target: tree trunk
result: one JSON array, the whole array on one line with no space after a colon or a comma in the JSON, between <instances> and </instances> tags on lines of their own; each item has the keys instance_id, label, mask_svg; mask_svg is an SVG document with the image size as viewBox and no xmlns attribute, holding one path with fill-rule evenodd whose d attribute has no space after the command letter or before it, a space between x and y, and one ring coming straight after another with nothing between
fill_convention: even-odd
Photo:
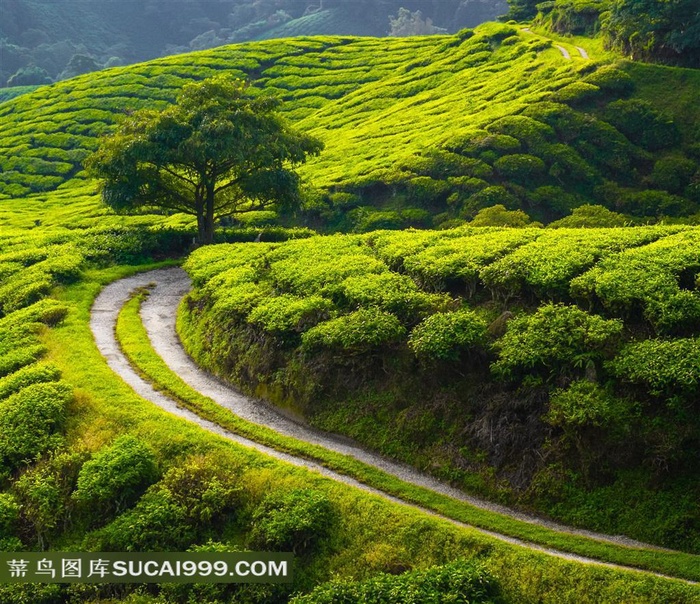
<instances>
[{"instance_id":1,"label":"tree trunk","mask_svg":"<svg viewBox=\"0 0 700 604\"><path fill-rule=\"evenodd\" d=\"M208 184L207 188L205 204L203 220L203 231L200 243L203 245L208 245L213 243L214 239L214 193L215 189L213 183L210 187Z\"/></svg>"}]
</instances>

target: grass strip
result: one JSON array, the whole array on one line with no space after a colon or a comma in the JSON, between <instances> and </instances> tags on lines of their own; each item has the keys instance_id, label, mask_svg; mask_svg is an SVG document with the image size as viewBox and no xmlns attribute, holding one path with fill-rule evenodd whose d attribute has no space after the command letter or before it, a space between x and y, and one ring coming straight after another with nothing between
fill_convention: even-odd
<instances>
[{"instance_id":1,"label":"grass strip","mask_svg":"<svg viewBox=\"0 0 700 604\"><path fill-rule=\"evenodd\" d=\"M268 428L243 420L193 389L171 370L152 348L139 314L144 292L138 292L120 311L116 330L117 338L125 354L135 368L159 390L169 395L190 410L232 432L287 453L318 462L328 468L351 477L365 484L458 521L536 544L608 562L647 570L693 581L700 581L700 556L686 553L635 548L598 541L593 539L559 532L488 511L408 483L350 457L282 435Z\"/></svg>"}]
</instances>

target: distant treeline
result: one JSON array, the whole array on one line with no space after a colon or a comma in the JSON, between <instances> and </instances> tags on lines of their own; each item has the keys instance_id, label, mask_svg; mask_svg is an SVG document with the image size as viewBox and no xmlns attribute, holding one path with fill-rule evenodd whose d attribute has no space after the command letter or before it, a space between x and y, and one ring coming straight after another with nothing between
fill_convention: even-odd
<instances>
[{"instance_id":1,"label":"distant treeline","mask_svg":"<svg viewBox=\"0 0 700 604\"><path fill-rule=\"evenodd\" d=\"M434 33L444 30L451 32L494 19L508 10L507 0L219 0L215 2L200 0L145 0L141 2L117 2L113 0L95 0L89 3L72 0L3 0L0 28L0 87L44 84L107 67L133 63L157 57L247 40L298 35L330 34L383 36Z\"/></svg>"}]
</instances>

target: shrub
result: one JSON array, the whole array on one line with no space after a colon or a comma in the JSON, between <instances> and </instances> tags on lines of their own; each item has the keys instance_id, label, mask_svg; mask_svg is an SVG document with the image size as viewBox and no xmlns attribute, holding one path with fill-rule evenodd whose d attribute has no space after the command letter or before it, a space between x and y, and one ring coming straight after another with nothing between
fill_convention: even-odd
<instances>
[{"instance_id":1,"label":"shrub","mask_svg":"<svg viewBox=\"0 0 700 604\"><path fill-rule=\"evenodd\" d=\"M632 142L652 151L675 146L680 143L680 133L672 118L660 112L649 102L638 99L618 100L607 105L603 114L603 119L611 124Z\"/></svg>"},{"instance_id":2,"label":"shrub","mask_svg":"<svg viewBox=\"0 0 700 604\"><path fill-rule=\"evenodd\" d=\"M395 315L373 308L358 310L346 315L319 324L302 335L302 349L309 351L316 348L323 348L357 354L393 344L401 340L406 335L406 331Z\"/></svg>"},{"instance_id":3,"label":"shrub","mask_svg":"<svg viewBox=\"0 0 700 604\"><path fill-rule=\"evenodd\" d=\"M626 345L620 352L607 366L614 375L627 382L642 384L654 395L681 393L695 395L700 387L700 340L693 338L680 338L672 340L651 339Z\"/></svg>"},{"instance_id":4,"label":"shrub","mask_svg":"<svg viewBox=\"0 0 700 604\"><path fill-rule=\"evenodd\" d=\"M397 575L383 573L362 581L353 582L335 580L316 587L310 594L298 596L291 600L290 604L328 604L358 602L390 604L428 603L455 603L486 604L500 601L500 590L497 582L484 567L477 562L460 560L446 565L433 567L423 570L416 570Z\"/></svg>"},{"instance_id":5,"label":"shrub","mask_svg":"<svg viewBox=\"0 0 700 604\"><path fill-rule=\"evenodd\" d=\"M525 154L515 154L511 155L506 155L500 158L494 163L494 167L502 177L516 182L520 184L527 185L532 183L532 181L542 176L545 170L545 163L538 157Z\"/></svg>"},{"instance_id":6,"label":"shrub","mask_svg":"<svg viewBox=\"0 0 700 604\"><path fill-rule=\"evenodd\" d=\"M2 539L14 533L19 519L20 506L15 496L9 493L0 493L0 544L2 544Z\"/></svg>"},{"instance_id":7,"label":"shrub","mask_svg":"<svg viewBox=\"0 0 700 604\"><path fill-rule=\"evenodd\" d=\"M546 304L537 309L534 314L517 317L510 321L505 335L495 345L499 351L499 358L491 367L498 377L507 378L522 372L536 371L549 378L561 373L571 374L582 373L589 363L601 361L616 345L623 328L622 322L618 320L608 320L587 313L575 307L558 304Z\"/></svg>"},{"instance_id":8,"label":"shrub","mask_svg":"<svg viewBox=\"0 0 700 604\"><path fill-rule=\"evenodd\" d=\"M411 278L390 272L371 274L349 277L338 286L336 294L340 305L353 308L373 306L396 315L407 322L411 321L422 312L429 310L433 305L440 302L441 298L437 296L431 296L420 291Z\"/></svg>"},{"instance_id":9,"label":"shrub","mask_svg":"<svg viewBox=\"0 0 700 604\"><path fill-rule=\"evenodd\" d=\"M596 86L605 92L619 96L626 96L634 90L634 81L630 75L621 70L610 65L606 65L599 68L594 72L583 78L583 81Z\"/></svg>"},{"instance_id":10,"label":"shrub","mask_svg":"<svg viewBox=\"0 0 700 604\"><path fill-rule=\"evenodd\" d=\"M621 214L611 211L603 206L597 205L586 204L573 209L571 215L549 224L549 228L587 228L620 227L624 226L627 222L627 218Z\"/></svg>"},{"instance_id":11,"label":"shrub","mask_svg":"<svg viewBox=\"0 0 700 604\"><path fill-rule=\"evenodd\" d=\"M250 535L251 546L276 551L291 551L298 555L308 554L322 540L329 534L333 519L333 508L325 493L310 489L298 489L287 492L276 491L267 496L253 512L253 528Z\"/></svg>"},{"instance_id":12,"label":"shrub","mask_svg":"<svg viewBox=\"0 0 700 604\"><path fill-rule=\"evenodd\" d=\"M502 206L509 209L518 209L519 205L518 199L503 186L490 186L470 196L464 204L461 214L465 217L472 217L481 209L493 206Z\"/></svg>"},{"instance_id":13,"label":"shrub","mask_svg":"<svg viewBox=\"0 0 700 604\"><path fill-rule=\"evenodd\" d=\"M63 442L62 431L66 417L66 408L72 397L72 390L68 384L61 382L32 384L0 403L0 459L2 463L0 474L6 474L22 465L32 462L42 454L55 448Z\"/></svg>"},{"instance_id":14,"label":"shrub","mask_svg":"<svg viewBox=\"0 0 700 604\"><path fill-rule=\"evenodd\" d=\"M60 373L54 366L41 364L32 364L21 368L13 373L0 378L0 399L4 398L34 383L49 382L56 381L59 377Z\"/></svg>"},{"instance_id":15,"label":"shrub","mask_svg":"<svg viewBox=\"0 0 700 604\"><path fill-rule=\"evenodd\" d=\"M41 357L47 350L45 346L37 344L32 344L25 339L24 341L15 341L14 343L20 346L16 348L12 349L8 352L0 355L0 377L9 375L19 370L23 367L33 363Z\"/></svg>"},{"instance_id":16,"label":"shrub","mask_svg":"<svg viewBox=\"0 0 700 604\"><path fill-rule=\"evenodd\" d=\"M597 384L587 380L579 380L574 382L566 389L555 390L550 397L549 411L544 418L550 425L566 428L579 428L585 426L603 427L619 421L625 413L626 407L623 401L615 397L606 390Z\"/></svg>"},{"instance_id":17,"label":"shrub","mask_svg":"<svg viewBox=\"0 0 700 604\"><path fill-rule=\"evenodd\" d=\"M600 91L599 87L584 81L578 81L567 85L553 93L551 99L557 102L574 105L586 102L596 97Z\"/></svg>"},{"instance_id":18,"label":"shrub","mask_svg":"<svg viewBox=\"0 0 700 604\"><path fill-rule=\"evenodd\" d=\"M121 515L112 522L95 533L87 536L86 544L89 549L100 551L183 551L193 542L195 535L193 528L186 522L184 509L177 504L169 490L155 489L147 492L141 497L135 507Z\"/></svg>"},{"instance_id":19,"label":"shrub","mask_svg":"<svg viewBox=\"0 0 700 604\"><path fill-rule=\"evenodd\" d=\"M250 323L260 325L265 331L279 335L303 332L320 322L328 318L332 305L330 301L320 296L315 295L302 298L287 294L269 298L252 310L246 319Z\"/></svg>"},{"instance_id":20,"label":"shrub","mask_svg":"<svg viewBox=\"0 0 700 604\"><path fill-rule=\"evenodd\" d=\"M84 464L80 472L73 498L83 509L90 520L98 522L134 503L150 484L156 480L158 473L154 454L150 448L132 435L120 436L112 445L101 450L89 461Z\"/></svg>"},{"instance_id":21,"label":"shrub","mask_svg":"<svg viewBox=\"0 0 700 604\"><path fill-rule=\"evenodd\" d=\"M496 205L488 208L481 209L470 223L471 226L513 227L518 228L530 225L531 219L526 213L521 210L515 210L509 211L502 205Z\"/></svg>"},{"instance_id":22,"label":"shrub","mask_svg":"<svg viewBox=\"0 0 700 604\"><path fill-rule=\"evenodd\" d=\"M87 456L82 450L65 451L60 451L41 461L39 465L23 473L13 486L21 507L21 531L25 536L32 535L36 541L36 545L42 550L50 546L49 539L67 527L71 514L70 495L75 486L80 469Z\"/></svg>"},{"instance_id":23,"label":"shrub","mask_svg":"<svg viewBox=\"0 0 700 604\"><path fill-rule=\"evenodd\" d=\"M511 136L523 143L530 150L538 148L542 144L554 138L554 130L548 125L524 115L515 115L501 118L495 121L488 126L489 132L503 134Z\"/></svg>"},{"instance_id":24,"label":"shrub","mask_svg":"<svg viewBox=\"0 0 700 604\"><path fill-rule=\"evenodd\" d=\"M542 155L543 159L550 165L549 174L560 182L567 183L589 185L595 184L599 178L597 171L590 165L581 156L575 149L568 145L561 144L547 145L543 150Z\"/></svg>"},{"instance_id":25,"label":"shrub","mask_svg":"<svg viewBox=\"0 0 700 604\"><path fill-rule=\"evenodd\" d=\"M645 316L654 326L659 333L682 335L700 328L700 296L698 292L681 290L669 296L648 301L645 311Z\"/></svg>"},{"instance_id":26,"label":"shrub","mask_svg":"<svg viewBox=\"0 0 700 604\"><path fill-rule=\"evenodd\" d=\"M409 201L416 204L429 207L434 204L444 202L449 192L449 186L442 180L436 180L427 176L422 176L411 179L407 184Z\"/></svg>"},{"instance_id":27,"label":"shrub","mask_svg":"<svg viewBox=\"0 0 700 604\"><path fill-rule=\"evenodd\" d=\"M485 338L487 323L471 310L464 309L460 311L435 313L426 319L412 330L408 341L409 347L413 350L417 357L432 361L457 361L462 352L484 344Z\"/></svg>"},{"instance_id":28,"label":"shrub","mask_svg":"<svg viewBox=\"0 0 700 604\"><path fill-rule=\"evenodd\" d=\"M696 205L692 202L680 196L671 194L665 191L655 190L644 190L642 191L630 191L625 193L619 201L618 208L624 212L638 217L653 216L661 217L664 216L677 216L690 214L696 209Z\"/></svg>"},{"instance_id":29,"label":"shrub","mask_svg":"<svg viewBox=\"0 0 700 604\"><path fill-rule=\"evenodd\" d=\"M158 483L152 485L140 499L134 508L124 513L111 523L87 538L89 547L103 551L148 551L183 550L205 532L218 532L221 528L221 520L234 510L239 500L240 488L232 484L231 471L235 472L234 468L217 465L218 460L207 457L195 457L169 470Z\"/></svg>"},{"instance_id":30,"label":"shrub","mask_svg":"<svg viewBox=\"0 0 700 604\"><path fill-rule=\"evenodd\" d=\"M664 157L656 161L651 176L652 183L657 187L673 193L682 194L685 188L690 184L691 180L698 170L698 166L695 162L684 157Z\"/></svg>"}]
</instances>

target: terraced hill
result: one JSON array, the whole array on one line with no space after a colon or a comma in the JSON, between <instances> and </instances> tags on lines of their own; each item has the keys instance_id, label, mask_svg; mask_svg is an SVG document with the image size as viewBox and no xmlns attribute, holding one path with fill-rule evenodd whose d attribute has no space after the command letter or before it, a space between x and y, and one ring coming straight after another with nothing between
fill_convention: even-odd
<instances>
[{"instance_id":1,"label":"terraced hill","mask_svg":"<svg viewBox=\"0 0 700 604\"><path fill-rule=\"evenodd\" d=\"M597 203L645 220L666 216L686 216L697 212L700 190L695 181L698 154L692 140L682 134L673 116L682 116L688 133L699 120L693 101L700 79L694 71L654 68L654 82L663 70L663 82L680 92L671 100L649 85L651 68L625 64L616 67L585 58L571 45L568 58L546 38L508 25L489 24L454 35L395 39L328 37L262 41L166 58L126 68L115 68L42 88L0 104L0 199L50 191L82 178L81 161L124 111L146 106L161 107L172 101L183 82L225 71L285 100L284 111L297 127L325 140L326 151L302 169L311 187L304 220L316 226L364 230L376 227L426 226L472 217L479 209L500 203L510 208L521 207L543 222L558 218L582 203Z\"/></svg>"}]
</instances>

